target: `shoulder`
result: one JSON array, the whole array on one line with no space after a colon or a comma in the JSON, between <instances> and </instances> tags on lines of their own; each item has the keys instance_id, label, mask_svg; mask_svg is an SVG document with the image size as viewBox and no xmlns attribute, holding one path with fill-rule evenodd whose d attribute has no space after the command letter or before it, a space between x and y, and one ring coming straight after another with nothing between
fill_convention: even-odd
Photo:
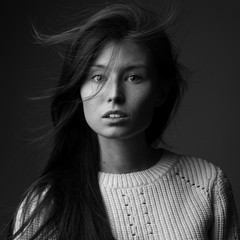
<instances>
[{"instance_id":1,"label":"shoulder","mask_svg":"<svg viewBox=\"0 0 240 240\"><path fill-rule=\"evenodd\" d=\"M208 160L198 157L176 153L171 152L175 159L176 160L170 175L171 179L174 183L173 189L178 195L178 199L184 199L184 204L182 205L190 209L189 213L196 210L194 215L199 217L206 220L206 226L209 225L209 237L216 239L239 239L239 225L236 206L234 197L230 181L226 175L222 168L213 163ZM174 188L176 185L178 189Z\"/></svg>"},{"instance_id":2,"label":"shoulder","mask_svg":"<svg viewBox=\"0 0 240 240\"><path fill-rule=\"evenodd\" d=\"M183 181L187 184L206 191L206 192L210 192L212 188L216 185L220 178L227 178L222 169L211 161L204 159L200 157L178 153L171 152L171 154L173 154L177 160L176 164L174 165L173 170L175 175L179 180Z\"/></svg>"}]
</instances>

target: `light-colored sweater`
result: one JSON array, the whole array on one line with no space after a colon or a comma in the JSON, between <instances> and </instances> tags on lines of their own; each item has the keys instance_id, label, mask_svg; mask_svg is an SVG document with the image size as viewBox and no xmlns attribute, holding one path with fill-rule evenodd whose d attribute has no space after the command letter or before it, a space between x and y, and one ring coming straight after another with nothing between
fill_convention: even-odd
<instances>
[{"instance_id":1,"label":"light-colored sweater","mask_svg":"<svg viewBox=\"0 0 240 240\"><path fill-rule=\"evenodd\" d=\"M99 177L101 190L113 231L118 240L152 239L157 240L162 239L182 240L191 239L239 239L239 229L237 215L231 188L229 181L221 169L208 161L198 158L178 154L165 150L163 155L159 162L147 170L125 174L112 174L100 172Z\"/></svg>"},{"instance_id":2,"label":"light-colored sweater","mask_svg":"<svg viewBox=\"0 0 240 240\"><path fill-rule=\"evenodd\" d=\"M222 240L240 239L239 234L239 226L236 208L230 182L222 170L214 164L203 159L174 153L165 149L160 161L147 170L123 174L115 174L99 172L99 183L102 195L111 225L113 233L117 240L162 240L179 240L194 239L205 240L209 239ZM19 213L16 220L15 231L20 225L20 214Z\"/></svg>"}]
</instances>

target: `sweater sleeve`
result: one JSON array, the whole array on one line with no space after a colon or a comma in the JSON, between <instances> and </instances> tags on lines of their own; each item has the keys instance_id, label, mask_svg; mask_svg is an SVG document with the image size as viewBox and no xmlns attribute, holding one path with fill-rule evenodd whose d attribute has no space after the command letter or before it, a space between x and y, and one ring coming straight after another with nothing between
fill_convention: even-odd
<instances>
[{"instance_id":1,"label":"sweater sleeve","mask_svg":"<svg viewBox=\"0 0 240 240\"><path fill-rule=\"evenodd\" d=\"M45 192L44 191L41 195L32 199L31 200L28 206L26 206L26 199L22 202L17 211L17 212L13 226L13 233L16 233L27 219L29 218L35 209L42 200L44 196ZM35 216L31 223L28 224L24 229L14 240L29 240L37 231L43 224L44 222L45 216L47 213L45 209ZM40 240L46 239L51 240L56 239L55 236L48 237L50 233L50 231L48 234L44 233L45 234L42 233L36 238ZM27 207L25 216L24 217L23 210L24 207Z\"/></svg>"},{"instance_id":2,"label":"sweater sleeve","mask_svg":"<svg viewBox=\"0 0 240 240\"><path fill-rule=\"evenodd\" d=\"M239 234L239 225L236 207L235 204L232 188L229 180L221 168L218 167L217 172L217 177L214 183L213 192L213 219L212 226L210 232L211 239L218 240L236 240L240 239Z\"/></svg>"},{"instance_id":3,"label":"sweater sleeve","mask_svg":"<svg viewBox=\"0 0 240 240\"><path fill-rule=\"evenodd\" d=\"M23 208L25 207L26 203L26 199L24 199L24 200L19 207L16 214L15 221L13 227L13 233L16 233L20 228L23 224L28 218L36 207L38 202L35 198L32 202L31 200L31 206L28 206L26 214L24 219ZM25 228L14 240L18 240L23 239L25 240L30 239L30 238L37 230L41 225L43 221L42 222L42 217L37 216L33 221L33 222L26 227Z\"/></svg>"}]
</instances>

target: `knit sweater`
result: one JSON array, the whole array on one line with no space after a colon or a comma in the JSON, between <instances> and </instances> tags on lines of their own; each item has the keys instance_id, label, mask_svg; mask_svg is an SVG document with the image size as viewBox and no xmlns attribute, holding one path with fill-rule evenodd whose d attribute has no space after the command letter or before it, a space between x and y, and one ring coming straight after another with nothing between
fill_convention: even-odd
<instances>
[{"instance_id":1,"label":"knit sweater","mask_svg":"<svg viewBox=\"0 0 240 240\"><path fill-rule=\"evenodd\" d=\"M141 171L124 174L116 174L99 172L99 182L100 188L110 222L113 234L117 240L156 240L167 239L178 240L195 239L204 240L210 239L221 240L240 239L239 234L239 226L236 208L230 182L220 167L206 160L190 156L174 153L168 150L164 150L161 159L153 166L145 170ZM20 210L16 218L15 231L20 227Z\"/></svg>"}]
</instances>

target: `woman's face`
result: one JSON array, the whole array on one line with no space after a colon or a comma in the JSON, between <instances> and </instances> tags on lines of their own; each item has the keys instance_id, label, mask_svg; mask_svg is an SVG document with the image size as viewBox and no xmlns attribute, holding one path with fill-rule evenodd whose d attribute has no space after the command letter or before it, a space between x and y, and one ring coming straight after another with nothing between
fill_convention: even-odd
<instances>
[{"instance_id":1,"label":"woman's face","mask_svg":"<svg viewBox=\"0 0 240 240\"><path fill-rule=\"evenodd\" d=\"M147 49L139 45L127 41L123 41L116 45L110 41L99 54L89 71L85 81L81 87L80 94L83 101L83 108L86 121L92 130L103 137L114 139L123 139L131 137L145 130L151 123L153 112L155 107L161 104L161 95L157 84L158 78L150 56ZM110 115L103 117L105 113L112 110L120 110L128 116L123 117L116 115ZM97 94L93 97L84 101L84 99L94 95L97 91Z\"/></svg>"}]
</instances>

